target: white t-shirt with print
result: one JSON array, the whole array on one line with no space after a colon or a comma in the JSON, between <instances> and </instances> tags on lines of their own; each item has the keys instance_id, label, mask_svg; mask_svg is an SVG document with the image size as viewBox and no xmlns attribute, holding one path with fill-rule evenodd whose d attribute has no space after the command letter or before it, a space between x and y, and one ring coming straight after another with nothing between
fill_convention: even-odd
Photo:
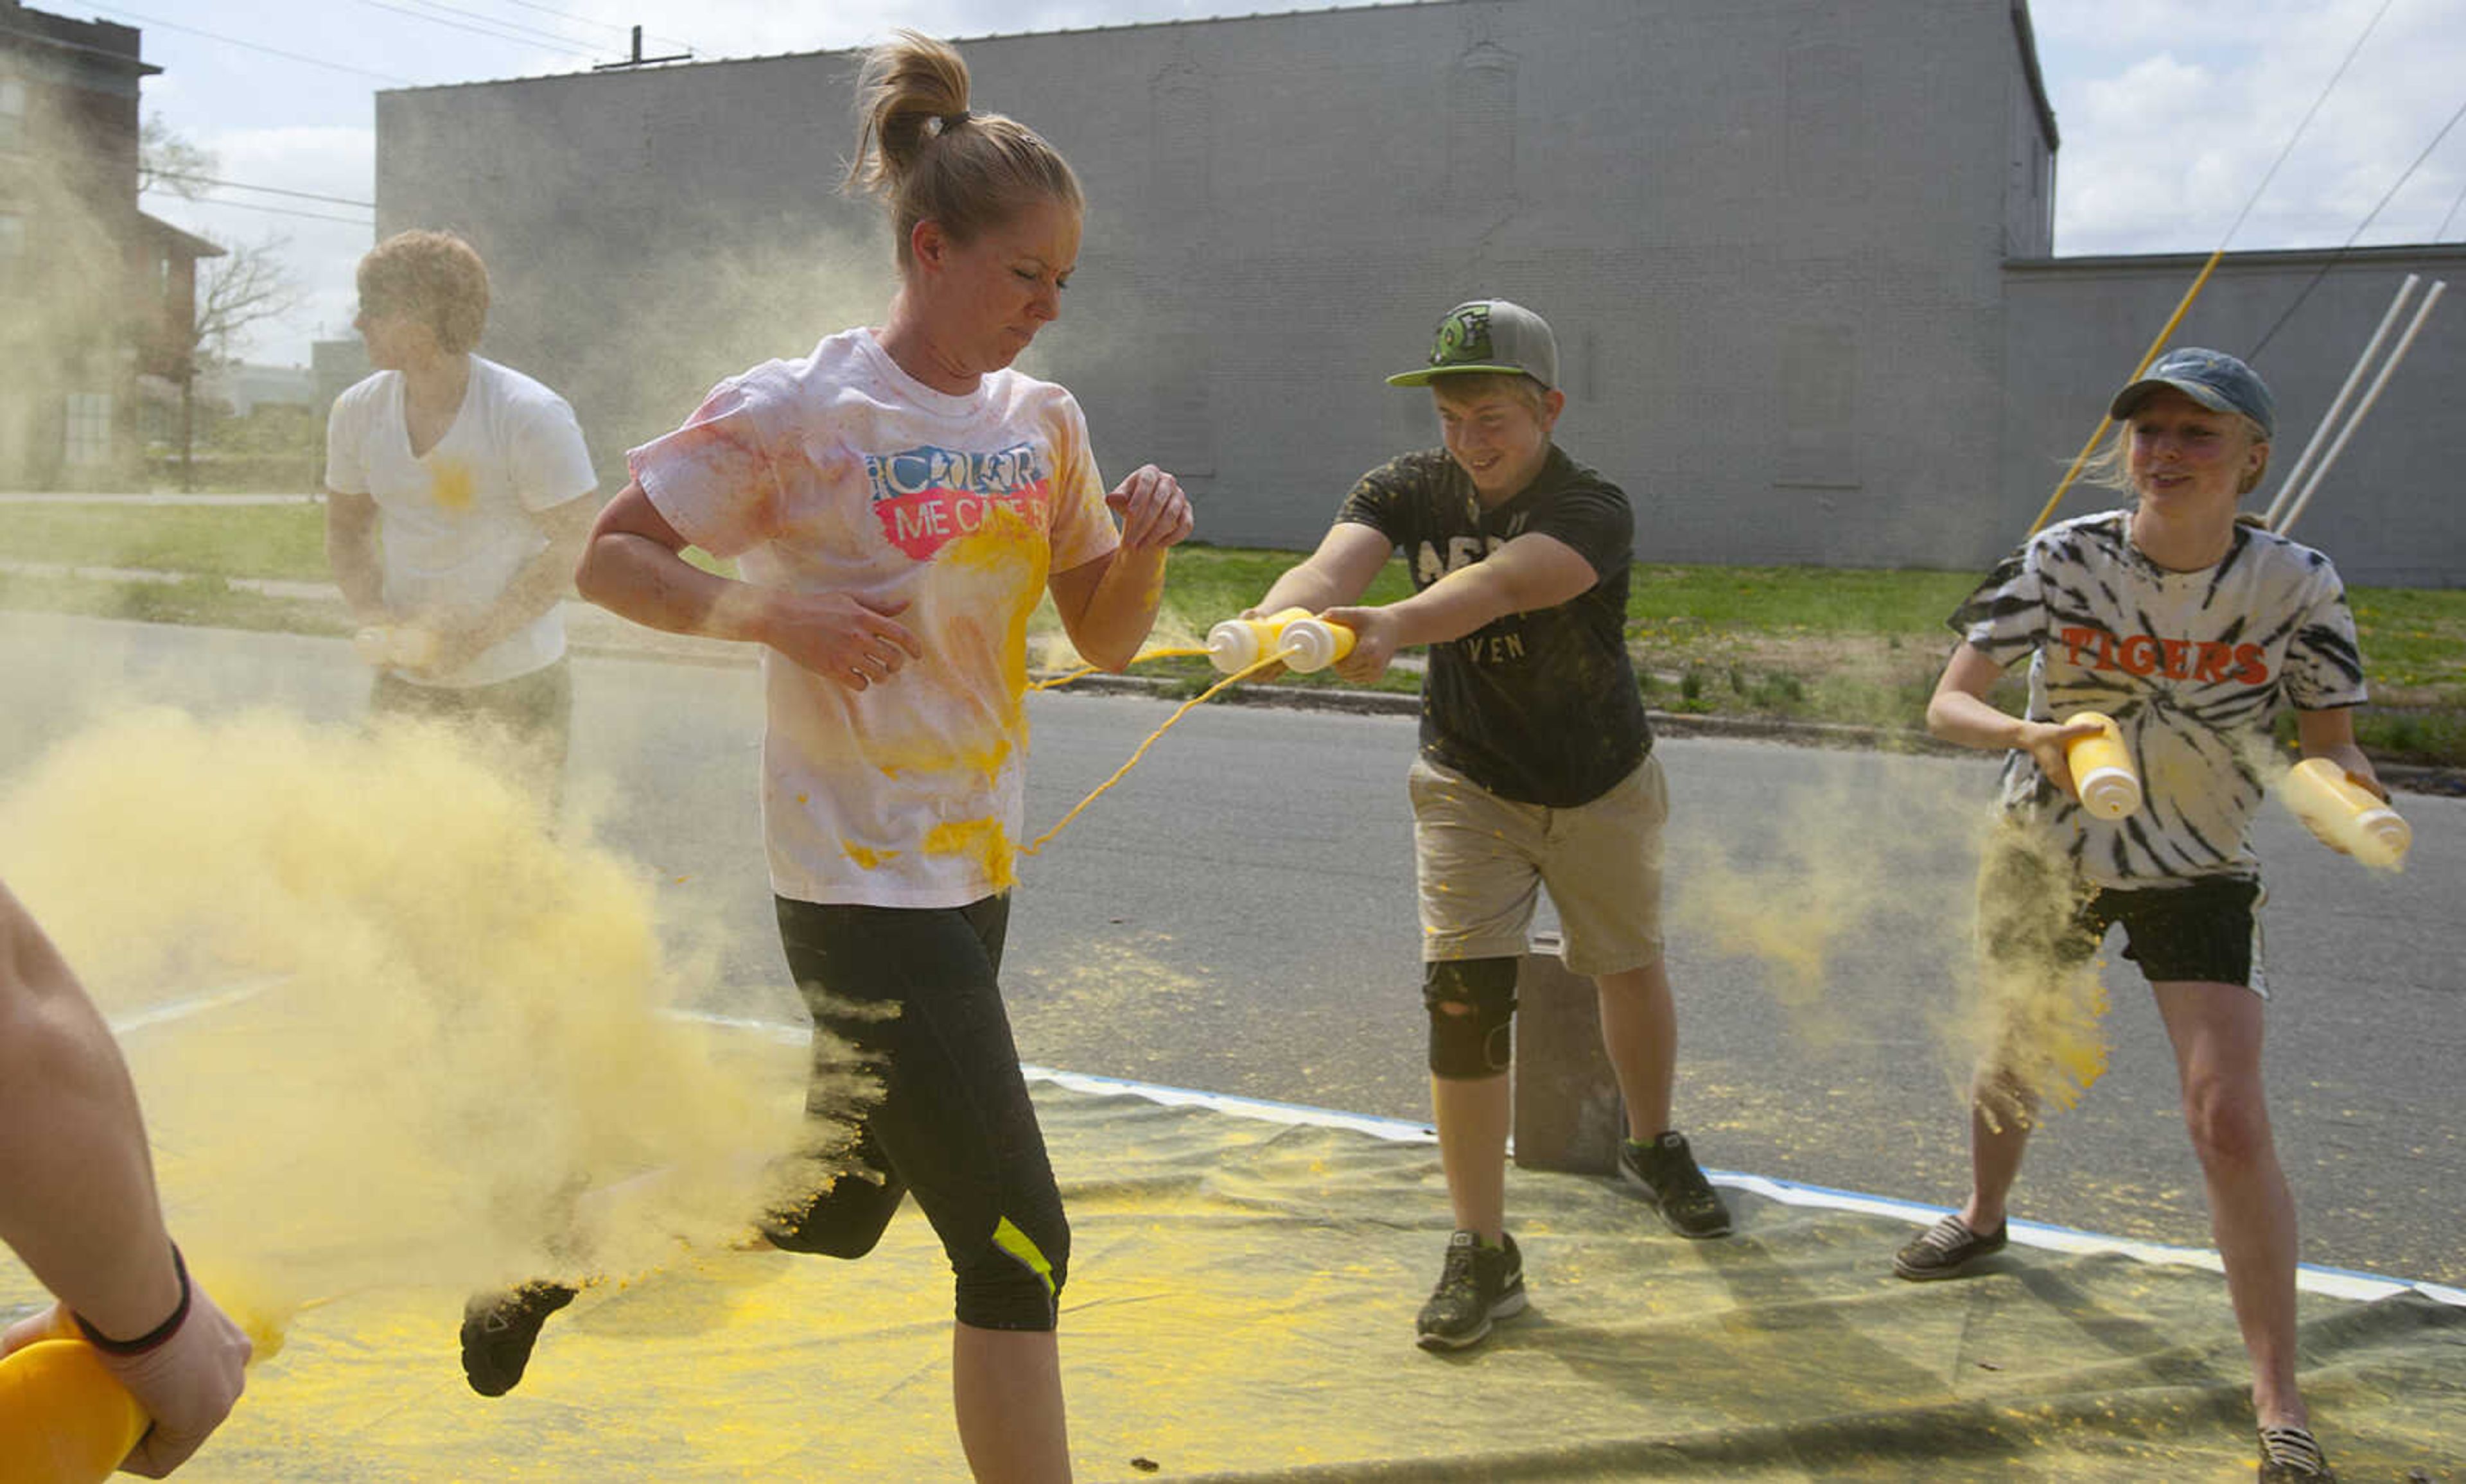
<instances>
[{"instance_id":1,"label":"white t-shirt with print","mask_svg":"<svg viewBox=\"0 0 2466 1484\"><path fill-rule=\"evenodd\" d=\"M404 374L377 371L341 393L329 414L325 484L337 493L370 496L380 510L378 541L385 604L395 613L428 610L475 618L484 616L549 540L532 516L593 492L597 483L575 416L561 396L527 375L475 355L463 400L447 431L425 455L413 455L404 404ZM416 684L460 688L501 683L543 668L564 655L566 642L562 611L554 607L448 675L398 673Z\"/></svg>"},{"instance_id":2,"label":"white t-shirt with print","mask_svg":"<svg viewBox=\"0 0 2466 1484\"><path fill-rule=\"evenodd\" d=\"M2335 569L2322 553L2253 527L2237 524L2228 554L2212 567L2180 573L2157 567L2129 543L2127 510L2117 509L2051 526L1998 566L1950 620L1967 642L2005 665L2030 655L2029 717L2049 722L2092 709L2114 716L2143 781L2144 806L2119 821L2100 821L2049 784L2027 751L2010 753L2004 771L2004 806L2058 832L2086 878L2107 888L2163 887L2204 876L2257 874L2247 830L2269 776L2273 724L2283 706L2315 710L2361 705L2366 698L2354 623Z\"/></svg>"},{"instance_id":3,"label":"white t-shirt with print","mask_svg":"<svg viewBox=\"0 0 2466 1484\"><path fill-rule=\"evenodd\" d=\"M762 656L768 701L763 799L773 887L782 896L818 903L909 907L959 907L1010 887L1021 823L1027 623L1052 573L1103 557L1118 544L1080 408L1065 389L1004 369L965 396L942 393L906 374L864 328L826 337L806 359L770 362L719 384L682 428L628 453L629 469L656 508L690 543L735 561L745 581L804 593L843 592L896 614L925 652L886 682L861 691L817 677L766 647Z\"/></svg>"}]
</instances>

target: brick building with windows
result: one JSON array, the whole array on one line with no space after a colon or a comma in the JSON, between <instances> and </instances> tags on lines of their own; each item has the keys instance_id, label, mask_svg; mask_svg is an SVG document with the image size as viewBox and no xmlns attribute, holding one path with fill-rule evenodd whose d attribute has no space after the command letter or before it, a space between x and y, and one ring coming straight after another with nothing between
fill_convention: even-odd
<instances>
[{"instance_id":1,"label":"brick building with windows","mask_svg":"<svg viewBox=\"0 0 2466 1484\"><path fill-rule=\"evenodd\" d=\"M141 80L161 70L142 60L139 30L100 20L82 21L0 0L0 488L91 487L126 482L137 469L135 400L141 373L177 381L188 373L197 261L223 250L138 210Z\"/></svg>"}]
</instances>

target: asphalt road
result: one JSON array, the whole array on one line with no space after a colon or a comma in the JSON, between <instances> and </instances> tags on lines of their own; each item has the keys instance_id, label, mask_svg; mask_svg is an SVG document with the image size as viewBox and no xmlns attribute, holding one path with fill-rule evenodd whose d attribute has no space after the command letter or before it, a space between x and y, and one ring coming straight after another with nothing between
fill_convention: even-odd
<instances>
[{"instance_id":1,"label":"asphalt road","mask_svg":"<svg viewBox=\"0 0 2466 1484\"><path fill-rule=\"evenodd\" d=\"M1404 774L1414 741L1410 719L1219 706L1193 713L1118 787L1023 867L1006 976L1023 1056L1045 1066L1412 1119L1426 1113ZM1961 1064L1943 1026L1960 1003L1973 832L1989 798L1992 761L1818 751L1774 743L1670 739L1660 748L1673 791L1669 930L1683 1030L1678 1117L1709 1165L1915 1200L1952 1203L1963 1185ZM2273 1110L2311 1262L2466 1287L2466 1251L2455 1239L2466 1187L2460 1046L2466 1045L2466 799L2403 795L2417 844L2404 876L2371 873L2319 847L2273 805L2257 826L2266 877ZM773 935L753 798L760 703L751 669L585 657L579 661L571 801L603 840L653 873L690 1002L730 1013L796 1019ZM136 695L204 711L272 703L326 723L359 716L368 678L341 641L0 614L0 789L44 748L69 741L114 697ZM2208 1244L2198 1171L2181 1131L2170 1053L2136 970L2119 959L2111 971L2110 1068L2078 1108L2056 1114L2035 1144L2014 1208L2035 1220L2189 1245ZM1160 701L1062 694L1036 698L1028 826L1046 828L1169 714Z\"/></svg>"}]
</instances>

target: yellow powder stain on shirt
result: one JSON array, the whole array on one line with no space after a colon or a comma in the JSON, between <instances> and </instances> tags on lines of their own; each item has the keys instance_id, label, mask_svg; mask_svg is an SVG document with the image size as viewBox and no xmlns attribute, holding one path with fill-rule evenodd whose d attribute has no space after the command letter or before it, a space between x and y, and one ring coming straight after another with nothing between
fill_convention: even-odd
<instances>
[{"instance_id":1,"label":"yellow powder stain on shirt","mask_svg":"<svg viewBox=\"0 0 2466 1484\"><path fill-rule=\"evenodd\" d=\"M1001 650L1007 728L1016 731L1027 681L1027 626L1045 588L1051 552L1045 534L1020 512L1003 506L991 512L979 529L946 548L942 558L961 569L995 574L998 596L1007 603Z\"/></svg>"},{"instance_id":2,"label":"yellow powder stain on shirt","mask_svg":"<svg viewBox=\"0 0 2466 1484\"><path fill-rule=\"evenodd\" d=\"M920 739L914 746L897 750L878 739L868 741L868 753L875 767L885 777L897 778L908 774L955 773L987 779L997 776L1015 749L1011 735L1002 734L975 750L953 748L941 738Z\"/></svg>"},{"instance_id":3,"label":"yellow powder stain on shirt","mask_svg":"<svg viewBox=\"0 0 2466 1484\"><path fill-rule=\"evenodd\" d=\"M469 467L458 461L440 460L432 466L432 497L440 507L457 512L467 510L473 505L475 489L474 477Z\"/></svg>"},{"instance_id":4,"label":"yellow powder stain on shirt","mask_svg":"<svg viewBox=\"0 0 2466 1484\"><path fill-rule=\"evenodd\" d=\"M877 869L884 863L900 855L901 851L875 849L851 840L842 839L841 844L843 854L862 868L867 870Z\"/></svg>"},{"instance_id":5,"label":"yellow powder stain on shirt","mask_svg":"<svg viewBox=\"0 0 2466 1484\"><path fill-rule=\"evenodd\" d=\"M977 860L996 890L1006 890L1016 883L1014 850L1002 823L990 819L938 824L927 835L922 847L927 855L971 855Z\"/></svg>"}]
</instances>

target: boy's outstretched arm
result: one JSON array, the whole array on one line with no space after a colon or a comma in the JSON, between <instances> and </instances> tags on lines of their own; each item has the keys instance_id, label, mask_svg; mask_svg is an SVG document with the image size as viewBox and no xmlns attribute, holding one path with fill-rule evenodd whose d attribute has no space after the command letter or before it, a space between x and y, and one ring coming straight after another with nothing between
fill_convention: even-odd
<instances>
[{"instance_id":1,"label":"boy's outstretched arm","mask_svg":"<svg viewBox=\"0 0 2466 1484\"><path fill-rule=\"evenodd\" d=\"M1297 606L1315 614L1357 599L1378 575L1393 550L1389 538L1376 528L1351 521L1339 521L1332 527L1311 555L1278 577L1256 605L1242 617L1259 617Z\"/></svg>"},{"instance_id":2,"label":"boy's outstretched arm","mask_svg":"<svg viewBox=\"0 0 2466 1484\"><path fill-rule=\"evenodd\" d=\"M1337 607L1325 617L1356 631L1353 652L1334 666L1341 677L1356 684L1375 683L1398 650L1419 644L1442 643L1468 635L1503 616L1555 607L1572 600L1594 587L1600 578L1589 561L1573 548L1547 534L1531 533L1512 539L1481 560L1461 568L1406 599L1378 607Z\"/></svg>"}]
</instances>

